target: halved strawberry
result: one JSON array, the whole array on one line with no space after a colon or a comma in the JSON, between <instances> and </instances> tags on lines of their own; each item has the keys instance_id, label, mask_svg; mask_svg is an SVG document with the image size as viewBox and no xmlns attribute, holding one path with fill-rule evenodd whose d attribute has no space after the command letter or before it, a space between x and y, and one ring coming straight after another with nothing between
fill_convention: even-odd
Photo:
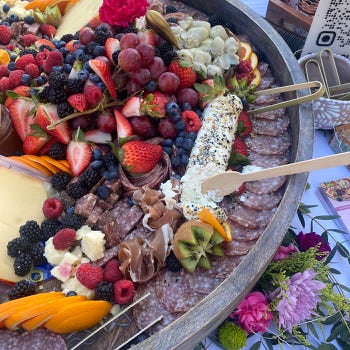
<instances>
[{"instance_id":1,"label":"halved strawberry","mask_svg":"<svg viewBox=\"0 0 350 350\"><path fill-rule=\"evenodd\" d=\"M71 133L67 122L62 122L56 125L54 128L50 129L46 128L51 124L60 120L57 114L57 106L53 104L39 104L37 110L35 119L35 123L40 125L41 127L60 142L66 144L70 143L71 137Z\"/></svg>"},{"instance_id":2,"label":"halved strawberry","mask_svg":"<svg viewBox=\"0 0 350 350\"><path fill-rule=\"evenodd\" d=\"M42 155L47 155L52 145L59 142L55 137L51 137L48 141L40 150L39 154Z\"/></svg>"},{"instance_id":3,"label":"halved strawberry","mask_svg":"<svg viewBox=\"0 0 350 350\"><path fill-rule=\"evenodd\" d=\"M165 116L166 112L166 111L165 107L168 102L168 100L165 95L161 92L159 91L154 91L156 92L146 94L146 95L142 103L141 109L141 113L144 114L149 115L153 117L159 118L163 118Z\"/></svg>"},{"instance_id":4,"label":"halved strawberry","mask_svg":"<svg viewBox=\"0 0 350 350\"><path fill-rule=\"evenodd\" d=\"M161 146L156 144L151 144L144 141L136 140L132 140L123 144L123 145L118 151L118 158L121 164L124 168L128 172L133 175L140 175L148 172L152 170L160 160L162 156L163 151Z\"/></svg>"},{"instance_id":5,"label":"halved strawberry","mask_svg":"<svg viewBox=\"0 0 350 350\"><path fill-rule=\"evenodd\" d=\"M28 97L30 96L30 93L31 87L23 85L20 85L13 89L12 92L19 96ZM5 101L4 104L4 105L7 109L16 99L14 97L8 96Z\"/></svg>"},{"instance_id":6,"label":"halved strawberry","mask_svg":"<svg viewBox=\"0 0 350 350\"><path fill-rule=\"evenodd\" d=\"M116 109L114 109L114 114L117 127L117 134L119 139L132 136L133 132L131 123L127 120L127 119L121 112Z\"/></svg>"},{"instance_id":7,"label":"halved strawberry","mask_svg":"<svg viewBox=\"0 0 350 350\"><path fill-rule=\"evenodd\" d=\"M18 98L10 104L9 108L9 112L12 122L19 137L23 142L26 137L31 131L30 124L34 123L35 115L34 111L35 103L28 99L24 99Z\"/></svg>"},{"instance_id":8,"label":"halved strawberry","mask_svg":"<svg viewBox=\"0 0 350 350\"><path fill-rule=\"evenodd\" d=\"M109 66L106 62L96 59L90 59L89 62L90 68L98 75L105 85L110 94L112 98L116 98L117 96L116 90L113 81L112 76L110 72L110 68Z\"/></svg>"},{"instance_id":9,"label":"halved strawberry","mask_svg":"<svg viewBox=\"0 0 350 350\"><path fill-rule=\"evenodd\" d=\"M107 38L107 39L104 46L105 47L106 55L112 64L116 64L115 63L112 56L113 56L113 53L120 50L120 43L118 39L111 37L109 38Z\"/></svg>"},{"instance_id":10,"label":"halved strawberry","mask_svg":"<svg viewBox=\"0 0 350 350\"><path fill-rule=\"evenodd\" d=\"M236 136L233 145L233 150L240 154L244 156L247 156L248 154L247 146L245 144L242 138Z\"/></svg>"},{"instance_id":11,"label":"halved strawberry","mask_svg":"<svg viewBox=\"0 0 350 350\"><path fill-rule=\"evenodd\" d=\"M237 122L238 122L237 131L238 135L241 137L245 137L249 135L251 133L252 129L252 123L250 118L248 114L244 111L242 111L239 116Z\"/></svg>"},{"instance_id":12,"label":"halved strawberry","mask_svg":"<svg viewBox=\"0 0 350 350\"><path fill-rule=\"evenodd\" d=\"M195 83L197 79L197 75L195 71L193 70L191 66L186 66L181 63L178 61L173 61L169 66L168 70L173 73L174 73L179 77L180 81L179 89L190 87L192 87L194 83Z\"/></svg>"},{"instance_id":13,"label":"halved strawberry","mask_svg":"<svg viewBox=\"0 0 350 350\"><path fill-rule=\"evenodd\" d=\"M49 141L50 137L39 125L33 124L32 123L31 127L33 131L29 134L26 137L23 142L23 150L24 154L33 155L38 155L43 146Z\"/></svg>"},{"instance_id":14,"label":"halved strawberry","mask_svg":"<svg viewBox=\"0 0 350 350\"><path fill-rule=\"evenodd\" d=\"M66 47L64 48L70 52L75 52L81 44L79 41L79 40L72 39L72 40L68 42L65 46Z\"/></svg>"},{"instance_id":15,"label":"halved strawberry","mask_svg":"<svg viewBox=\"0 0 350 350\"><path fill-rule=\"evenodd\" d=\"M155 46L155 36L153 32L154 31L149 30L145 30L143 31L139 31L137 35L138 35L139 41L141 43L148 44L154 46Z\"/></svg>"},{"instance_id":16,"label":"halved strawberry","mask_svg":"<svg viewBox=\"0 0 350 350\"><path fill-rule=\"evenodd\" d=\"M87 141L100 144L105 144L112 141L112 137L111 134L98 129L93 129L85 132L85 141Z\"/></svg>"},{"instance_id":17,"label":"halved strawberry","mask_svg":"<svg viewBox=\"0 0 350 350\"><path fill-rule=\"evenodd\" d=\"M84 93L75 93L77 94L70 95L68 98L68 103L75 109L80 112L82 112L86 110L88 106L88 103Z\"/></svg>"},{"instance_id":18,"label":"halved strawberry","mask_svg":"<svg viewBox=\"0 0 350 350\"><path fill-rule=\"evenodd\" d=\"M88 166L92 158L92 150L89 144L81 140L79 129L78 129L73 138L69 143L67 147L67 160L73 175L78 177Z\"/></svg>"},{"instance_id":19,"label":"halved strawberry","mask_svg":"<svg viewBox=\"0 0 350 350\"><path fill-rule=\"evenodd\" d=\"M54 44L50 41L46 39L41 39L43 38L39 39L35 42L34 46L38 49L42 46L44 46L44 45L49 47L53 49L55 48Z\"/></svg>"},{"instance_id":20,"label":"halved strawberry","mask_svg":"<svg viewBox=\"0 0 350 350\"><path fill-rule=\"evenodd\" d=\"M127 100L125 104L121 110L121 113L126 117L141 116L141 106L143 99L140 97L136 96L132 96Z\"/></svg>"}]
</instances>

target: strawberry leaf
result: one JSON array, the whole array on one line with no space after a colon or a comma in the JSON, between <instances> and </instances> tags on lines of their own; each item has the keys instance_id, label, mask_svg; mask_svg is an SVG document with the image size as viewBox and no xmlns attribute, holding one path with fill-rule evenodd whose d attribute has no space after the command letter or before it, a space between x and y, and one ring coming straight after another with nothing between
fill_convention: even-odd
<instances>
[{"instance_id":1,"label":"strawberry leaf","mask_svg":"<svg viewBox=\"0 0 350 350\"><path fill-rule=\"evenodd\" d=\"M228 163L230 166L249 165L250 163L249 159L241 154L235 151L232 151L232 152L229 159Z\"/></svg>"}]
</instances>

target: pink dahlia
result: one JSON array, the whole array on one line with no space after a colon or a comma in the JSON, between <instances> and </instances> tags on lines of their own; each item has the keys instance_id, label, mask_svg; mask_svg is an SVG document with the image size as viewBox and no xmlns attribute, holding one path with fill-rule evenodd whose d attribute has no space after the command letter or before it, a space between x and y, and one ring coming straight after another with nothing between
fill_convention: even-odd
<instances>
[{"instance_id":1,"label":"pink dahlia","mask_svg":"<svg viewBox=\"0 0 350 350\"><path fill-rule=\"evenodd\" d=\"M292 245L288 245L290 246L280 246L277 251L273 259L273 261L276 261L285 259L289 257L290 257L291 254L297 252L297 249Z\"/></svg>"},{"instance_id":2,"label":"pink dahlia","mask_svg":"<svg viewBox=\"0 0 350 350\"><path fill-rule=\"evenodd\" d=\"M318 251L321 252L325 252L330 253L331 249L328 243L324 241L322 237L314 232L306 233L300 232L296 237L296 241L299 247L300 251L307 251L309 248L318 246ZM316 258L317 260L321 260L325 256L321 254L319 255L316 254Z\"/></svg>"},{"instance_id":3,"label":"pink dahlia","mask_svg":"<svg viewBox=\"0 0 350 350\"><path fill-rule=\"evenodd\" d=\"M260 292L252 292L240 303L235 311L231 314L231 318L238 314L238 320L239 324L248 334L266 331L270 321L274 317L270 309L267 298Z\"/></svg>"},{"instance_id":4,"label":"pink dahlia","mask_svg":"<svg viewBox=\"0 0 350 350\"><path fill-rule=\"evenodd\" d=\"M281 298L276 308L278 312L278 319L279 327L284 328L291 331L292 327L301 323L302 321L310 319L317 305L321 301L320 292L325 286L324 282L312 279L316 276L316 272L312 269L308 269L303 272L299 272L293 275L287 282L287 290L280 290L276 298Z\"/></svg>"}]
</instances>

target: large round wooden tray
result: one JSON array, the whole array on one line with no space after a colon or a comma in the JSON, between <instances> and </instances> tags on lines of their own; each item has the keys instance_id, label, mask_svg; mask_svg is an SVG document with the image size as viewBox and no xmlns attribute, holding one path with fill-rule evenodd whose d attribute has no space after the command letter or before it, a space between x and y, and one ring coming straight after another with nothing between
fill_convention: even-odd
<instances>
[{"instance_id":1,"label":"large round wooden tray","mask_svg":"<svg viewBox=\"0 0 350 350\"><path fill-rule=\"evenodd\" d=\"M296 211L307 181L307 174L292 175L287 182L284 196L273 218L263 234L249 253L229 277L215 290L188 312L161 331L137 345L135 349L150 349L154 350L179 349L190 349L211 332L227 317L239 302L253 287L271 260L281 242L290 223ZM216 14L233 23L238 34L247 34L255 46L264 53L276 80L282 85L287 85L304 82L304 76L297 62L288 46L279 35L265 20L239 1L235 0L188 0L183 2L210 15ZM290 162L303 160L311 158L314 134L311 104L306 104L287 109L291 120L290 131L292 143L290 150ZM298 97L292 92L288 97L288 99Z\"/></svg>"}]
</instances>

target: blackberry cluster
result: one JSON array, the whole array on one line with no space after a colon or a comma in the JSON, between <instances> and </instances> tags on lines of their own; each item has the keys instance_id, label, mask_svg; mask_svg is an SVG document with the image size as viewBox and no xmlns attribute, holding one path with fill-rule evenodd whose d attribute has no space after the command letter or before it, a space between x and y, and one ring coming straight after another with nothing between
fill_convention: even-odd
<instances>
[{"instance_id":1,"label":"blackberry cluster","mask_svg":"<svg viewBox=\"0 0 350 350\"><path fill-rule=\"evenodd\" d=\"M60 221L47 219L41 223L41 228L43 239L45 241L52 237L61 229L61 224L58 222Z\"/></svg>"},{"instance_id":2,"label":"blackberry cluster","mask_svg":"<svg viewBox=\"0 0 350 350\"><path fill-rule=\"evenodd\" d=\"M60 40L65 42L67 43L72 40L73 40L74 36L73 34L66 34L62 36Z\"/></svg>"},{"instance_id":3,"label":"blackberry cluster","mask_svg":"<svg viewBox=\"0 0 350 350\"><path fill-rule=\"evenodd\" d=\"M57 172L59 173L55 173L51 178L51 183L52 187L58 191L62 191L65 190L70 181L72 177L71 175L65 172Z\"/></svg>"},{"instance_id":4,"label":"blackberry cluster","mask_svg":"<svg viewBox=\"0 0 350 350\"><path fill-rule=\"evenodd\" d=\"M86 82L82 80L77 78L71 78L66 81L66 89L70 91L72 93L79 93L83 91L85 83Z\"/></svg>"},{"instance_id":5,"label":"blackberry cluster","mask_svg":"<svg viewBox=\"0 0 350 350\"><path fill-rule=\"evenodd\" d=\"M78 199L82 197L88 193L88 189L79 181L78 182L74 182L69 184L66 189L68 195L74 199Z\"/></svg>"},{"instance_id":6,"label":"blackberry cluster","mask_svg":"<svg viewBox=\"0 0 350 350\"><path fill-rule=\"evenodd\" d=\"M166 264L166 268L170 271L174 272L178 272L180 271L182 267L180 262L179 261L175 256L173 252L169 252L171 253L167 256L165 263Z\"/></svg>"},{"instance_id":7,"label":"blackberry cluster","mask_svg":"<svg viewBox=\"0 0 350 350\"><path fill-rule=\"evenodd\" d=\"M57 105L57 114L59 118L63 118L67 116L68 115L72 114L74 112L74 108L67 102L62 102Z\"/></svg>"},{"instance_id":8,"label":"blackberry cluster","mask_svg":"<svg viewBox=\"0 0 350 350\"><path fill-rule=\"evenodd\" d=\"M77 214L73 213L69 213L63 218L62 222L62 226L65 228L71 228L75 230L77 230L84 224L85 220L83 217Z\"/></svg>"},{"instance_id":9,"label":"blackberry cluster","mask_svg":"<svg viewBox=\"0 0 350 350\"><path fill-rule=\"evenodd\" d=\"M41 92L39 94L40 99L43 100L48 100L50 92L50 88L49 86L45 86Z\"/></svg>"},{"instance_id":10,"label":"blackberry cluster","mask_svg":"<svg viewBox=\"0 0 350 350\"><path fill-rule=\"evenodd\" d=\"M66 151L67 147L65 144L59 142L55 142L50 148L48 152L48 155L52 158L56 160L61 160L65 159L66 155Z\"/></svg>"},{"instance_id":11,"label":"blackberry cluster","mask_svg":"<svg viewBox=\"0 0 350 350\"><path fill-rule=\"evenodd\" d=\"M19 55L22 56L27 54L31 54L35 57L36 57L37 51L35 49L31 49L27 48L19 52Z\"/></svg>"},{"instance_id":12,"label":"blackberry cluster","mask_svg":"<svg viewBox=\"0 0 350 350\"><path fill-rule=\"evenodd\" d=\"M32 264L32 259L29 253L20 253L15 259L13 265L15 274L22 277L26 275L31 270Z\"/></svg>"},{"instance_id":13,"label":"blackberry cluster","mask_svg":"<svg viewBox=\"0 0 350 350\"><path fill-rule=\"evenodd\" d=\"M11 300L17 299L23 297L35 294L35 286L28 281L26 280L21 280L16 283L8 293L8 298Z\"/></svg>"},{"instance_id":14,"label":"blackberry cluster","mask_svg":"<svg viewBox=\"0 0 350 350\"><path fill-rule=\"evenodd\" d=\"M106 40L110 37L111 37L111 34L109 30L106 26L100 25L95 30L95 42L99 45L104 45Z\"/></svg>"},{"instance_id":15,"label":"blackberry cluster","mask_svg":"<svg viewBox=\"0 0 350 350\"><path fill-rule=\"evenodd\" d=\"M112 57L113 61L117 66L118 62L118 58L121 51L122 50L118 50L114 52L113 51Z\"/></svg>"},{"instance_id":16,"label":"blackberry cluster","mask_svg":"<svg viewBox=\"0 0 350 350\"><path fill-rule=\"evenodd\" d=\"M113 301L113 297L114 293L113 288L113 283L105 281L101 281L97 286L95 289L95 299L98 300L102 300L109 301L109 302Z\"/></svg>"},{"instance_id":17,"label":"blackberry cluster","mask_svg":"<svg viewBox=\"0 0 350 350\"><path fill-rule=\"evenodd\" d=\"M21 237L27 238L30 242L34 243L39 242L42 238L42 233L39 224L34 220L28 220L25 224L20 226L19 232Z\"/></svg>"},{"instance_id":18,"label":"blackberry cluster","mask_svg":"<svg viewBox=\"0 0 350 350\"><path fill-rule=\"evenodd\" d=\"M17 237L8 242L7 247L7 254L12 257L16 257L22 253L25 253L29 251L31 246L31 243L28 238L24 237Z\"/></svg>"},{"instance_id":19,"label":"blackberry cluster","mask_svg":"<svg viewBox=\"0 0 350 350\"><path fill-rule=\"evenodd\" d=\"M63 103L64 102L68 99L68 95L65 90L61 88L51 87L50 86L47 99L51 102L55 104Z\"/></svg>"},{"instance_id":20,"label":"blackberry cluster","mask_svg":"<svg viewBox=\"0 0 350 350\"><path fill-rule=\"evenodd\" d=\"M166 14L173 13L179 12L178 11L178 9L176 7L169 5L167 5L165 9Z\"/></svg>"},{"instance_id":21,"label":"blackberry cluster","mask_svg":"<svg viewBox=\"0 0 350 350\"><path fill-rule=\"evenodd\" d=\"M83 186L90 190L91 188L97 184L101 177L100 174L100 172L96 170L91 167L89 167L85 170L84 170L80 177L80 181Z\"/></svg>"},{"instance_id":22,"label":"blackberry cluster","mask_svg":"<svg viewBox=\"0 0 350 350\"><path fill-rule=\"evenodd\" d=\"M92 55L94 51L94 49L99 45L94 41L90 41L90 42L86 44L85 50L87 54Z\"/></svg>"},{"instance_id":23,"label":"blackberry cluster","mask_svg":"<svg viewBox=\"0 0 350 350\"><path fill-rule=\"evenodd\" d=\"M57 71L51 71L48 77L48 81L50 86L56 88L63 88L66 82L66 78L65 74Z\"/></svg>"},{"instance_id":24,"label":"blackberry cluster","mask_svg":"<svg viewBox=\"0 0 350 350\"><path fill-rule=\"evenodd\" d=\"M208 21L210 23L211 27L218 25L223 25L224 21L222 17L215 15L211 15L213 16L209 16Z\"/></svg>"},{"instance_id":25,"label":"blackberry cluster","mask_svg":"<svg viewBox=\"0 0 350 350\"><path fill-rule=\"evenodd\" d=\"M114 153L112 152L107 152L103 157L104 166L108 169L109 167L114 166L114 167L117 166L118 162L118 160Z\"/></svg>"},{"instance_id":26,"label":"blackberry cluster","mask_svg":"<svg viewBox=\"0 0 350 350\"><path fill-rule=\"evenodd\" d=\"M47 262L47 261L44 255L44 250L45 248L43 243L39 242L32 245L30 253L32 260L32 261L34 265L41 265Z\"/></svg>"},{"instance_id":27,"label":"blackberry cluster","mask_svg":"<svg viewBox=\"0 0 350 350\"><path fill-rule=\"evenodd\" d=\"M157 50L157 55L162 58L166 66L169 66L172 60L177 57L177 55L173 48L172 44L166 41L164 41L158 45Z\"/></svg>"}]
</instances>

